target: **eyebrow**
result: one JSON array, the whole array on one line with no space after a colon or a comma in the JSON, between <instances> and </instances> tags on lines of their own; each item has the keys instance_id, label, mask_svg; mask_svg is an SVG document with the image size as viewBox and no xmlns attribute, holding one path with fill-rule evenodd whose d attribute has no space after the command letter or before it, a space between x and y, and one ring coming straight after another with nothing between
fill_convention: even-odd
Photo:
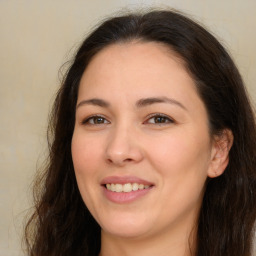
<instances>
[{"instance_id":1,"label":"eyebrow","mask_svg":"<svg viewBox=\"0 0 256 256\"><path fill-rule=\"evenodd\" d=\"M185 110L187 110L185 106L183 104L176 100L164 96L162 97L155 97L145 98L141 99L136 102L136 107L140 108L141 107L145 107L153 104L160 103L167 103L176 105L180 107ZM96 98L92 98L94 99L83 100L77 104L76 108L78 108L84 105L91 105L98 106L106 108L110 107L110 103L102 99Z\"/></svg>"},{"instance_id":2,"label":"eyebrow","mask_svg":"<svg viewBox=\"0 0 256 256\"><path fill-rule=\"evenodd\" d=\"M187 110L185 106L181 103L178 101L174 99L170 98L163 96L165 97L153 97L141 99L136 102L136 106L139 107L143 107L157 103L167 103L176 105L180 107L185 110Z\"/></svg>"},{"instance_id":3,"label":"eyebrow","mask_svg":"<svg viewBox=\"0 0 256 256\"><path fill-rule=\"evenodd\" d=\"M80 106L87 105L93 105L107 108L108 107L111 105L106 101L101 99L95 98L92 99L84 100L82 101L78 104L77 104L76 108L79 108Z\"/></svg>"}]
</instances>

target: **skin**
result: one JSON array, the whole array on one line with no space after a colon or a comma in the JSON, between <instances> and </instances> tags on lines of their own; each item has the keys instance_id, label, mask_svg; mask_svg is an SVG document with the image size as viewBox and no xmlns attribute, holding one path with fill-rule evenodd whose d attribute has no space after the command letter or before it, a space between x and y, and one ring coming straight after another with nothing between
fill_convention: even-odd
<instances>
[{"instance_id":1,"label":"skin","mask_svg":"<svg viewBox=\"0 0 256 256\"><path fill-rule=\"evenodd\" d=\"M108 46L97 54L88 65L81 79L78 96L75 127L72 142L72 154L75 172L80 192L86 205L102 229L102 237L101 256L112 255L170 255L181 256L190 255L189 240L193 249L197 217L202 200L206 178L220 175L224 170L228 162L228 153L227 146L221 147L220 139L213 139L209 132L207 111L195 88L195 83L185 69L182 61L164 45L152 42L147 43L133 42ZM146 195L128 203L120 204L109 201L102 191L101 181L105 178L111 176L130 176L135 176L150 182L155 185ZM145 103L138 105L139 100L153 97L162 98L167 96L171 101ZM96 98L107 102L107 106L94 102L84 102ZM160 113L164 118L156 118ZM93 118L96 114L99 118Z\"/></svg>"}]
</instances>

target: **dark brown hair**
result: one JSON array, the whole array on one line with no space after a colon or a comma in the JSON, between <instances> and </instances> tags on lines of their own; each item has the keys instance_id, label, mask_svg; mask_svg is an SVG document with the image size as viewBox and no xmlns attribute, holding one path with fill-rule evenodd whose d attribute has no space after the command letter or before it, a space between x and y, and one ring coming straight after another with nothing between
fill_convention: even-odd
<instances>
[{"instance_id":1,"label":"dark brown hair","mask_svg":"<svg viewBox=\"0 0 256 256\"><path fill-rule=\"evenodd\" d=\"M35 187L35 191L40 192L35 198L35 210L26 227L26 240L30 256L60 256L97 255L100 249L100 228L91 215L81 198L76 182L71 155L71 143L75 120L75 113L79 83L82 75L92 57L108 45L136 40L144 42L158 42L164 44L177 54L185 63L187 69L194 79L199 93L208 111L210 131L212 136L219 133L226 128L231 130L234 136L234 142L230 152L230 161L223 175L217 178L207 180L207 184L198 222L197 242L195 256L252 256L253 229L256 215L256 130L254 114L250 104L240 75L234 63L226 51L216 38L195 22L181 14L174 11L161 10L144 13L136 13L108 19L92 32L81 45L66 75L55 101L49 126L49 161L44 173L38 180Z\"/></svg>"}]
</instances>

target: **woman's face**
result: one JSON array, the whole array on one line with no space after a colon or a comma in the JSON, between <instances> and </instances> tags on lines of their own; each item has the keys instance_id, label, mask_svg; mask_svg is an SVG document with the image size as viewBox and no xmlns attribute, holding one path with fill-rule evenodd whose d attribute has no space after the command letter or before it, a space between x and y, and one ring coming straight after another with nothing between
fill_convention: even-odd
<instances>
[{"instance_id":1,"label":"woman's face","mask_svg":"<svg viewBox=\"0 0 256 256\"><path fill-rule=\"evenodd\" d=\"M194 82L185 69L181 60L164 46L156 43L127 43L111 45L98 53L92 60L82 76L78 96L75 127L72 142L72 154L75 172L80 192L86 205L101 227L104 233L121 237L145 237L163 234L182 229L189 232L195 223L202 199L205 181L211 169L212 147L206 110L204 105L197 93Z\"/></svg>"}]
</instances>

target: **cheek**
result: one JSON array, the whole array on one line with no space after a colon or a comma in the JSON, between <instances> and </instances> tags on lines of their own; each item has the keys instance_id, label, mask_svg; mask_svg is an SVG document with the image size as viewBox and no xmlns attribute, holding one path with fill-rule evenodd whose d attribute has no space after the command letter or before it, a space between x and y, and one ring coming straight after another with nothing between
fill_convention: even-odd
<instances>
[{"instance_id":1,"label":"cheek","mask_svg":"<svg viewBox=\"0 0 256 256\"><path fill-rule=\"evenodd\" d=\"M148 157L151 161L155 168L159 172L167 179L176 180L183 180L183 182L187 179L199 179L203 176L203 180L207 176L207 172L210 162L210 144L208 134L201 133L201 135L193 133L193 130L191 131L178 132L169 136L160 137L155 139L151 140L151 144L146 147L152 149L147 153L151 155ZM155 144L156 146L152 146Z\"/></svg>"},{"instance_id":2,"label":"cheek","mask_svg":"<svg viewBox=\"0 0 256 256\"><path fill-rule=\"evenodd\" d=\"M100 143L97 143L97 140L90 141L90 138L83 136L80 134L75 132L72 139L71 149L74 168L76 178L79 190L84 201L88 208L93 212L94 206L94 202L93 197L95 189L95 185L98 181L98 174L95 170L99 169L99 164L102 157L100 149Z\"/></svg>"},{"instance_id":3,"label":"cheek","mask_svg":"<svg viewBox=\"0 0 256 256\"><path fill-rule=\"evenodd\" d=\"M102 158L101 150L102 146L102 144L100 148L99 142L98 144L96 139L96 141L86 137L79 136L79 134L74 133L71 146L73 163L76 175L89 175L93 173L93 171L99 162L99 159Z\"/></svg>"},{"instance_id":4,"label":"cheek","mask_svg":"<svg viewBox=\"0 0 256 256\"><path fill-rule=\"evenodd\" d=\"M178 216L182 210L191 209L200 205L204 189L205 182L207 178L207 171L209 166L210 154L209 147L206 139L194 139L194 136L186 136L173 136L170 138L163 140L158 147L153 148L151 155L152 163L156 165L154 167L162 178L160 186L163 200L165 203L165 207L169 209L176 209L176 213Z\"/></svg>"}]
</instances>

